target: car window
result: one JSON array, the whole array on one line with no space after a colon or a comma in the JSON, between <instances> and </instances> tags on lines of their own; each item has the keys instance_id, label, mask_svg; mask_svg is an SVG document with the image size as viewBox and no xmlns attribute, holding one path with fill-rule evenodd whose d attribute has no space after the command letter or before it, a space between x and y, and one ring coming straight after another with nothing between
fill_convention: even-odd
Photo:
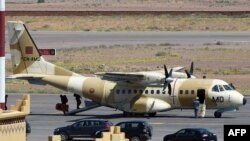
<instances>
[{"instance_id":1,"label":"car window","mask_svg":"<svg viewBox=\"0 0 250 141\"><path fill-rule=\"evenodd\" d=\"M137 128L139 125L139 123L132 123L131 126L133 128Z\"/></svg>"},{"instance_id":2,"label":"car window","mask_svg":"<svg viewBox=\"0 0 250 141\"><path fill-rule=\"evenodd\" d=\"M76 123L72 126L76 128L81 128L83 126L83 122L78 122L80 123Z\"/></svg>"},{"instance_id":3,"label":"car window","mask_svg":"<svg viewBox=\"0 0 250 141\"><path fill-rule=\"evenodd\" d=\"M178 131L176 135L178 136L182 136L186 134L186 130L184 129L182 130L179 131L179 133Z\"/></svg>"},{"instance_id":4,"label":"car window","mask_svg":"<svg viewBox=\"0 0 250 141\"><path fill-rule=\"evenodd\" d=\"M118 124L122 130L123 129L125 128L125 123L121 123L123 124Z\"/></svg>"},{"instance_id":5,"label":"car window","mask_svg":"<svg viewBox=\"0 0 250 141\"><path fill-rule=\"evenodd\" d=\"M91 126L91 121L84 121L83 124L83 126Z\"/></svg>"}]
</instances>

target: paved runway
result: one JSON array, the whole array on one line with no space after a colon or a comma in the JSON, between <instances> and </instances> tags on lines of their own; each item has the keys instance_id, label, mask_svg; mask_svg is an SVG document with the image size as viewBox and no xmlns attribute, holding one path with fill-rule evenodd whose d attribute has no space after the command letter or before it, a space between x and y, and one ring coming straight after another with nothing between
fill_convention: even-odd
<instances>
[{"instance_id":1,"label":"paved runway","mask_svg":"<svg viewBox=\"0 0 250 141\"><path fill-rule=\"evenodd\" d=\"M226 44L250 44L250 32L72 32L50 31L37 31L35 32L31 32L31 34L39 48L75 48L92 46L101 45L113 45L117 44L122 45L127 44L125 45L148 44L163 44L165 43L183 45L198 45L211 44L215 43L219 41ZM6 39L6 51L9 51L8 43L8 39Z\"/></svg>"},{"instance_id":2,"label":"paved runway","mask_svg":"<svg viewBox=\"0 0 250 141\"><path fill-rule=\"evenodd\" d=\"M135 120L145 120L151 123L153 127L153 136L152 141L161 141L164 135L168 134L173 133L182 128L189 127L204 127L209 129L218 135L218 141L223 141L223 125L234 124L250 124L250 107L249 100L250 102L250 97L247 98L248 103L237 112L232 112L224 113L220 119L214 119L213 114L214 110L207 110L206 118L198 119L193 119L193 110L176 110L160 113L159 112L155 118L142 117L124 118L121 111L117 111L114 109L103 107L77 114L76 116L63 116L61 112L56 111L54 108L56 103L60 102L59 95L33 94L31 96L31 114L27 118L31 125L32 131L28 137L28 141L46 141L48 136L53 134L53 129L60 126L69 125L76 121L81 119L94 118L103 118L111 120L114 124L121 121L137 119ZM8 104L13 104L16 99L21 98L21 94L9 94ZM69 100L70 108L73 109L76 105L73 95L67 95Z\"/></svg>"}]
</instances>

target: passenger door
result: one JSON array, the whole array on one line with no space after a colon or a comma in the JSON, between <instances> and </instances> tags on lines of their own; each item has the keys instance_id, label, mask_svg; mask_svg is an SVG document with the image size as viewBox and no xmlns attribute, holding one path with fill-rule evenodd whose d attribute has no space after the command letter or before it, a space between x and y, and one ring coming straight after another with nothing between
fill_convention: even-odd
<instances>
[{"instance_id":1,"label":"passenger door","mask_svg":"<svg viewBox=\"0 0 250 141\"><path fill-rule=\"evenodd\" d=\"M74 124L73 124L69 132L70 132L70 135L76 137L82 136L82 131L83 125L82 127L83 123L84 122L78 122Z\"/></svg>"}]
</instances>

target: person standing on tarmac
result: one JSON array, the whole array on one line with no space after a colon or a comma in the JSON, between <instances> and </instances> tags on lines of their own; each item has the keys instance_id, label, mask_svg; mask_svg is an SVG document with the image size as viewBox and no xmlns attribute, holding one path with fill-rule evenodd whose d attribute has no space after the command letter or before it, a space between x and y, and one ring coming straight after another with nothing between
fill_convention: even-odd
<instances>
[{"instance_id":1,"label":"person standing on tarmac","mask_svg":"<svg viewBox=\"0 0 250 141\"><path fill-rule=\"evenodd\" d=\"M74 94L74 96L76 100L77 105L77 109L80 109L81 100L81 96L77 94Z\"/></svg>"},{"instance_id":2,"label":"person standing on tarmac","mask_svg":"<svg viewBox=\"0 0 250 141\"><path fill-rule=\"evenodd\" d=\"M68 99L66 95L60 95L62 105L61 108L65 116L65 112L68 112L68 104L67 106Z\"/></svg>"},{"instance_id":3,"label":"person standing on tarmac","mask_svg":"<svg viewBox=\"0 0 250 141\"><path fill-rule=\"evenodd\" d=\"M198 118L198 112L199 106L200 104L199 99L200 98L196 97L193 102L194 114L195 118Z\"/></svg>"}]
</instances>

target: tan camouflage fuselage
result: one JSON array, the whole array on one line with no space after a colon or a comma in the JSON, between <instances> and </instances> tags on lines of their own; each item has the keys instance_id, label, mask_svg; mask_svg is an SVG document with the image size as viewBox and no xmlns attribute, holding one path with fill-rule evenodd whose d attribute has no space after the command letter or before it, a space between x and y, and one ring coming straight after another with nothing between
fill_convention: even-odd
<instances>
[{"instance_id":1,"label":"tan camouflage fuselage","mask_svg":"<svg viewBox=\"0 0 250 141\"><path fill-rule=\"evenodd\" d=\"M171 94L166 92L169 90L163 91L163 85L142 85L123 82L118 82L103 80L97 77L85 77L67 70L45 61L39 52L35 44L29 34L25 26L22 22L8 22L11 55L12 57L13 71L14 75L11 78L24 79L33 82L35 81L49 84L63 90L83 95L84 97L104 105L113 107L123 111L137 113L153 113L176 108L192 108L193 101L197 95L197 91L201 89L205 91L205 102L207 108L217 108L221 109L225 108L238 107L242 105L243 97L241 94L234 90L228 91L213 92L212 87L216 85L228 85L227 83L221 80L211 79L174 79L171 83Z\"/></svg>"}]
</instances>

